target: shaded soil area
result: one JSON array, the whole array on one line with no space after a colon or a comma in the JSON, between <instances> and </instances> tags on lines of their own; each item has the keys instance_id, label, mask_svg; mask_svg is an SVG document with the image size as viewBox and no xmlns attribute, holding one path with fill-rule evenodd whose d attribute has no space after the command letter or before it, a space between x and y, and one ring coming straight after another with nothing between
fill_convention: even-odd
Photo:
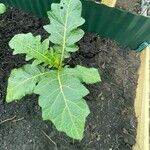
<instances>
[{"instance_id":1,"label":"shaded soil area","mask_svg":"<svg viewBox=\"0 0 150 150\"><path fill-rule=\"evenodd\" d=\"M140 14L141 10L141 0L117 0L116 7L120 8L121 9L126 10L131 12Z\"/></svg>"},{"instance_id":2,"label":"shaded soil area","mask_svg":"<svg viewBox=\"0 0 150 150\"><path fill-rule=\"evenodd\" d=\"M20 11L16 10L8 10L6 14L0 16L0 150L131 150L133 145L135 144L136 128L137 125L134 110L134 104L135 92L138 78L137 71L140 63L138 54L130 50L121 48L114 42L108 39L104 39L92 34L86 35L79 43L80 50L77 53L73 54L71 58L66 61L72 68L77 64L89 67L95 67L99 70L103 82L92 85L86 87L92 92L85 98L90 108L91 112L87 119L83 141L75 141L69 138L63 133L58 132L50 121L44 122L41 116L41 109L38 105L38 95L31 95L27 96L20 101L7 104L5 101L7 82L11 69L21 66L26 63L24 60L24 55L19 55L13 56L8 44L8 43L13 36L18 33L24 33L31 32L36 35L41 34L44 40L48 35L44 30L42 26L48 23L47 20L38 19Z\"/></svg>"}]
</instances>

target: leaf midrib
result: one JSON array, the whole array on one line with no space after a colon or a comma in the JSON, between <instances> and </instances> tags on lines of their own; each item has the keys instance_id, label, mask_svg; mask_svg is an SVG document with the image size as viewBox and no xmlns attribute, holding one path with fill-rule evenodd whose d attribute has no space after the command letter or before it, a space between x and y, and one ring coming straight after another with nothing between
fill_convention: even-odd
<instances>
[{"instance_id":1,"label":"leaf midrib","mask_svg":"<svg viewBox=\"0 0 150 150\"><path fill-rule=\"evenodd\" d=\"M71 121L74 127L76 128L76 125L75 124L72 117L71 112L68 106L67 101L69 100L67 100L65 95L63 91L62 85L60 77L60 71L58 70L57 74L57 78L59 83L60 91L61 92L65 103L65 107L64 110L67 108ZM79 137L79 131L78 133L77 128L76 131Z\"/></svg>"},{"instance_id":2,"label":"leaf midrib","mask_svg":"<svg viewBox=\"0 0 150 150\"><path fill-rule=\"evenodd\" d=\"M36 53L43 57L47 60L48 60L49 64L51 61L51 59L47 57L38 51L34 50L33 48L28 45L25 46L29 49L30 49ZM16 42L21 45L22 43L18 41ZM37 57L36 59L38 59Z\"/></svg>"},{"instance_id":3,"label":"leaf midrib","mask_svg":"<svg viewBox=\"0 0 150 150\"><path fill-rule=\"evenodd\" d=\"M68 15L69 15L68 11L70 4L71 0L69 0L67 7L66 14L65 22L64 27L64 31L63 42L62 53L60 63L61 66L62 64L62 62L64 58L64 54L66 45L66 37L67 29Z\"/></svg>"}]
</instances>

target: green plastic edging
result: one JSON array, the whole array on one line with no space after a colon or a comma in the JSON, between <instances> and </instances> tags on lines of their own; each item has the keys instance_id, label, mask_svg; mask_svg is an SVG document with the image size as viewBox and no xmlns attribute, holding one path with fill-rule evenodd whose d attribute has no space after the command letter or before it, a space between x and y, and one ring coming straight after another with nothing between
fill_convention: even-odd
<instances>
[{"instance_id":1,"label":"green plastic edging","mask_svg":"<svg viewBox=\"0 0 150 150\"><path fill-rule=\"evenodd\" d=\"M134 14L114 8L111 8L104 5L95 3L90 1L82 0L83 8L82 16L86 19L86 23L83 25L83 29L87 32L97 33L101 36L103 37L110 38L113 40L115 40L119 43L124 47L129 47L132 49L138 49L140 45L144 42L146 42L150 45L150 18ZM42 17L46 16L46 13L50 8L51 3L55 3L60 1L58 0L0 0L0 2L2 2L11 6L16 6L14 7L19 8L32 13L33 14L37 16Z\"/></svg>"}]
</instances>

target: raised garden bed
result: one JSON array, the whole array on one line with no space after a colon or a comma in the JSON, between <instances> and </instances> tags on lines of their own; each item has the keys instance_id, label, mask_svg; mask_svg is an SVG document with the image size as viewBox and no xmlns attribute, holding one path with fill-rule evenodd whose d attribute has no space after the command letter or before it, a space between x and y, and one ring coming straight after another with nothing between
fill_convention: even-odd
<instances>
[{"instance_id":1,"label":"raised garden bed","mask_svg":"<svg viewBox=\"0 0 150 150\"><path fill-rule=\"evenodd\" d=\"M58 132L50 122L42 122L41 110L37 103L37 96L35 95L27 96L20 102L8 104L5 103L6 89L8 77L12 68L21 66L26 63L24 60L24 56L12 56L11 50L8 46L8 43L13 36L18 33L26 33L31 32L35 34L41 34L43 38L48 37L47 33L43 29L43 25L47 24L47 20L38 19L33 17L30 15L17 10L11 9L7 11L7 13L0 17L0 72L0 127L0 141L1 149L22 150L28 150L32 149L41 150L55 150L53 149L66 150L84 150L115 149L130 150L135 143L137 122L134 110L134 101L136 94L136 89L138 76L137 73L140 63L140 59L137 53L127 49L123 49L117 44L108 39L104 39L92 34L86 35L79 43L80 51L72 55L71 59L66 60L66 63L73 67L77 64L80 64L89 67L96 67L99 71L102 78L102 82L86 87L92 92L86 98L88 104L90 108L91 112L87 120L84 139L81 142L72 140L62 133Z\"/></svg>"}]
</instances>

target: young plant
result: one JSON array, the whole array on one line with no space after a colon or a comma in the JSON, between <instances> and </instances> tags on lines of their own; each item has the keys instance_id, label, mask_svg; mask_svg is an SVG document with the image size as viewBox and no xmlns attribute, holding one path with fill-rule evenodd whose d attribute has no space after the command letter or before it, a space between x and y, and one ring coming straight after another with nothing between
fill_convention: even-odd
<instances>
[{"instance_id":1,"label":"young plant","mask_svg":"<svg viewBox=\"0 0 150 150\"><path fill-rule=\"evenodd\" d=\"M14 50L12 54L26 54L26 60L33 60L33 64L28 64L18 69L13 69L9 78L8 83L6 101L10 102L21 99L25 95L34 93L39 95L39 104L42 109L42 116L44 120L48 120L52 121L55 126L59 131L63 131L70 137L81 140L83 136L84 129L86 118L89 114L89 109L83 97L89 93L88 89L81 83L92 84L100 81L100 77L97 69L93 68L86 68L82 66L77 65L75 68L71 68L63 63L64 59L69 57L71 52L72 53L78 50L78 46L74 44L83 37L84 33L81 29L77 28L84 23L84 19L81 17L81 13L82 7L80 0L61 0L61 3L56 3L51 5L51 11L48 12L48 14L50 21L49 25L44 26L45 30L50 34L49 38L41 42L41 36L34 36L30 33L26 34L19 34L14 36L10 41L9 46ZM54 44L49 48L49 40Z\"/></svg>"}]
</instances>

